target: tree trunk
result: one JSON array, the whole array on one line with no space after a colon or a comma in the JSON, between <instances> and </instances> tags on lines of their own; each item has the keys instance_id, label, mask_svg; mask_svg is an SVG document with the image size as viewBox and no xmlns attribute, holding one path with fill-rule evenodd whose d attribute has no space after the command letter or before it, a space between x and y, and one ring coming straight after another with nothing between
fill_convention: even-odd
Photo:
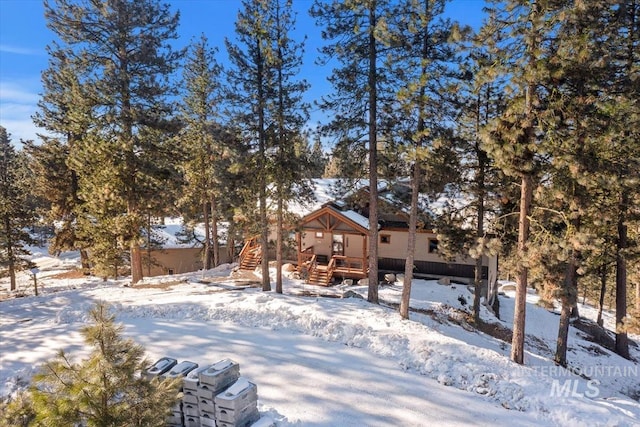
<instances>
[{"instance_id":1,"label":"tree trunk","mask_svg":"<svg viewBox=\"0 0 640 427\"><path fill-rule=\"evenodd\" d=\"M473 320L476 325L478 325L480 320L480 303L483 284L482 279L482 274L484 247L484 241L483 244L483 250L479 253L475 263L474 276L474 290L473 313ZM484 238L484 165L480 164L477 182L478 186L477 191L477 221L476 236L479 241Z\"/></svg>"},{"instance_id":2,"label":"tree trunk","mask_svg":"<svg viewBox=\"0 0 640 427\"><path fill-rule=\"evenodd\" d=\"M597 319L597 324L603 327L603 321L602 316L603 310L606 291L607 278L608 274L608 268L606 264L607 263L603 263L601 267L601 273L600 275L601 283L599 299L599 303Z\"/></svg>"},{"instance_id":3,"label":"tree trunk","mask_svg":"<svg viewBox=\"0 0 640 427\"><path fill-rule=\"evenodd\" d=\"M370 194L369 211L369 272L368 276L369 280L367 301L379 304L378 291L378 197L377 154L377 57L375 33L376 21L375 8L375 4L369 5L369 68L368 73L369 95L368 137L369 141L369 190Z\"/></svg>"},{"instance_id":4,"label":"tree trunk","mask_svg":"<svg viewBox=\"0 0 640 427\"><path fill-rule=\"evenodd\" d=\"M421 176L417 153L413 167L412 188L409 223L407 256L405 266L402 295L400 307L400 316L405 319L409 319L410 298L414 267L417 226L417 219L419 188L419 184Z\"/></svg>"},{"instance_id":5,"label":"tree trunk","mask_svg":"<svg viewBox=\"0 0 640 427\"><path fill-rule=\"evenodd\" d=\"M566 367L567 363L566 355L568 344L568 334L572 307L575 306L574 289L574 283L576 282L577 274L576 256L573 250L571 256L567 264L564 281L564 292L561 298L561 302L562 306L557 340L556 351L554 361L561 366Z\"/></svg>"},{"instance_id":6,"label":"tree trunk","mask_svg":"<svg viewBox=\"0 0 640 427\"><path fill-rule=\"evenodd\" d=\"M220 243L218 233L218 214L217 201L215 196L212 196L210 201L211 205L211 232L212 250L213 268L220 266Z\"/></svg>"},{"instance_id":7,"label":"tree trunk","mask_svg":"<svg viewBox=\"0 0 640 427\"><path fill-rule=\"evenodd\" d=\"M130 249L131 261L131 265L132 285L138 282L143 279L142 258L142 252L140 246L136 242L132 242Z\"/></svg>"},{"instance_id":8,"label":"tree trunk","mask_svg":"<svg viewBox=\"0 0 640 427\"><path fill-rule=\"evenodd\" d=\"M258 156L259 214L261 254L262 291L271 291L269 272L268 239L269 235L269 223L267 207L267 183L266 170L267 166L266 156L267 146L265 124L266 105L265 84L265 62L260 45L260 41L256 40L258 56L256 60L257 66L258 112L258 140L259 138Z\"/></svg>"},{"instance_id":9,"label":"tree trunk","mask_svg":"<svg viewBox=\"0 0 640 427\"><path fill-rule=\"evenodd\" d=\"M524 364L524 350L526 303L528 272L527 259L529 231L530 221L529 216L531 208L533 189L533 180L531 174L522 174L519 223L518 242L518 260L516 282L516 292L514 312L513 330L511 358L515 363Z\"/></svg>"},{"instance_id":10,"label":"tree trunk","mask_svg":"<svg viewBox=\"0 0 640 427\"><path fill-rule=\"evenodd\" d=\"M79 249L81 264L83 274L85 275L89 275L90 273L90 265L88 251L85 249Z\"/></svg>"},{"instance_id":11,"label":"tree trunk","mask_svg":"<svg viewBox=\"0 0 640 427\"><path fill-rule=\"evenodd\" d=\"M621 197L620 208L617 227L618 234L616 256L616 331L615 350L617 354L627 359L630 358L627 332L621 329L627 313L626 301L627 293L627 273L626 256L625 252L628 243L627 226L625 222L626 216L627 197L624 193Z\"/></svg>"},{"instance_id":12,"label":"tree trunk","mask_svg":"<svg viewBox=\"0 0 640 427\"><path fill-rule=\"evenodd\" d=\"M202 205L203 212L204 230L205 234L204 238L203 259L203 269L207 270L211 269L211 248L210 217L209 213L210 207L209 203L205 202Z\"/></svg>"},{"instance_id":13,"label":"tree trunk","mask_svg":"<svg viewBox=\"0 0 640 427\"><path fill-rule=\"evenodd\" d=\"M8 270L10 278L10 290L15 292L16 288L15 263L14 258L13 244L11 236L11 224L9 215L5 213L4 218L4 230L6 234L7 238L7 242L6 246L8 263Z\"/></svg>"},{"instance_id":14,"label":"tree trunk","mask_svg":"<svg viewBox=\"0 0 640 427\"><path fill-rule=\"evenodd\" d=\"M283 205L282 198L279 194L277 204L277 227L276 234L277 232L276 243L276 292L281 294L283 293L282 274L283 252Z\"/></svg>"}]
</instances>

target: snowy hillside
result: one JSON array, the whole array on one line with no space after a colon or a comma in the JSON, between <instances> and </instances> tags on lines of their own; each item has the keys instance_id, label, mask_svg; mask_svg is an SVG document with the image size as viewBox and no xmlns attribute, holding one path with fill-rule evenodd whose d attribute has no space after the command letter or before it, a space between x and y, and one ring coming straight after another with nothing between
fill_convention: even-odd
<instances>
[{"instance_id":1,"label":"snowy hillside","mask_svg":"<svg viewBox=\"0 0 640 427\"><path fill-rule=\"evenodd\" d=\"M127 281L105 282L58 273L73 266L73 258L52 259L43 254L33 256L41 268L38 278L41 295L11 299L6 278L0 282L0 395L10 394L61 348L77 357L82 357L82 340L77 330L85 323L87 310L98 300L109 301L128 334L145 347L151 360L166 356L202 363L213 363L227 357L239 362L243 375L258 385L259 409L264 420L274 420L277 426L384 426L474 425L640 425L640 365L623 359L587 339L585 335L571 327L569 361L580 376L554 366L552 360L559 316L535 305L536 296L531 294L527 314L527 339L525 367L509 362L509 343L469 328L464 319L473 295L464 285L443 286L434 281L416 280L413 285L411 321L401 320L393 306L400 301L401 289L399 282L380 288L381 306L367 304L364 286L318 288L287 278L284 295L263 292L249 285L250 277L234 277L229 265L205 272L149 279L134 288L126 286ZM488 312L481 313L486 322L495 322L494 330L505 332L513 316L513 296L508 292L501 296L502 316L506 321L498 321ZM29 294L30 277L21 277L22 292ZM634 358L640 361L640 350L635 345L630 349ZM593 314L592 308L580 307L584 316ZM356 297L340 298L347 291Z\"/></svg>"}]
</instances>

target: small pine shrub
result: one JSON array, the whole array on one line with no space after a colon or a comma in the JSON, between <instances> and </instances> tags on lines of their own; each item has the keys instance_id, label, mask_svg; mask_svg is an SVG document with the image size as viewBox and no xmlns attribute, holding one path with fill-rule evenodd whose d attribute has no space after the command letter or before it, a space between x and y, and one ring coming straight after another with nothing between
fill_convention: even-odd
<instances>
[{"instance_id":1,"label":"small pine shrub","mask_svg":"<svg viewBox=\"0 0 640 427\"><path fill-rule=\"evenodd\" d=\"M9 404L9 415L14 417L23 416L31 420L27 425L35 426L140 427L164 426L172 407L178 400L179 380L160 380L156 378L149 381L139 374L152 364L144 358L144 349L130 339L121 338L123 326L114 324L115 316L110 314L105 304L99 302L89 313L92 323L81 330L87 344L93 349L88 358L76 364L62 351L52 360L46 363L40 372L34 376L27 395L22 401Z\"/></svg>"}]
</instances>

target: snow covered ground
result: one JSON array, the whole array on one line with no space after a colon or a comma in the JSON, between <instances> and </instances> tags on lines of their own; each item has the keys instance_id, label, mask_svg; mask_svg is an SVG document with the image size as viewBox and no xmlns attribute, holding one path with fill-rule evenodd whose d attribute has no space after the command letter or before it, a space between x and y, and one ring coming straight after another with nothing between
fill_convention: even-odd
<instances>
[{"instance_id":1,"label":"snow covered ground","mask_svg":"<svg viewBox=\"0 0 640 427\"><path fill-rule=\"evenodd\" d=\"M381 306L366 303L366 288L357 286L320 288L286 278L283 296L246 286L246 278L234 278L228 265L210 271L148 279L133 288L125 280L104 282L95 278L75 278L58 274L77 263L72 254L52 259L44 251L33 255L41 270L38 274L40 297L30 296L32 280L27 274L20 278L21 298L11 298L7 278L0 281L0 396L10 394L38 369L38 365L62 349L79 358L85 354L79 329L86 321L87 310L98 300L109 302L128 335L144 346L151 361L166 356L208 365L227 357L239 362L241 374L258 385L259 409L264 421L273 420L277 426L312 426L553 425L625 426L640 425L640 364L625 360L586 339L583 334L571 327L569 361L580 376L555 366L552 362L559 315L535 305L536 296L531 294L527 314L527 338L525 367L509 361L510 344L471 329L464 321L473 295L464 285L443 286L434 281L415 280L413 284L411 320L401 320L393 306L400 301L401 289L399 282L380 288ZM508 291L501 298L502 322L483 310L482 319L510 329L513 315L513 295ZM581 306L583 316L595 316L593 308ZM347 290L364 297L341 298ZM632 347L632 357L640 361L640 349Z\"/></svg>"}]
</instances>

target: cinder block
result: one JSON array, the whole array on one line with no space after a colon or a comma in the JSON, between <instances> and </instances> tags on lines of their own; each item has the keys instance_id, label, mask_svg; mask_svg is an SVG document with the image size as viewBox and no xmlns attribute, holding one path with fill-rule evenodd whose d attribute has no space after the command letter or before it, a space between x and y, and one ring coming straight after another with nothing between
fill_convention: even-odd
<instances>
[{"instance_id":1,"label":"cinder block","mask_svg":"<svg viewBox=\"0 0 640 427\"><path fill-rule=\"evenodd\" d=\"M216 427L248 427L260 419L259 411L255 408L247 413L245 418L238 420L234 422L230 422L221 420L216 420Z\"/></svg>"},{"instance_id":2,"label":"cinder block","mask_svg":"<svg viewBox=\"0 0 640 427\"><path fill-rule=\"evenodd\" d=\"M215 405L213 401L213 400L204 399L200 399L198 406L199 414L202 418L202 416L207 415L211 417L211 418L215 418Z\"/></svg>"},{"instance_id":3,"label":"cinder block","mask_svg":"<svg viewBox=\"0 0 640 427\"><path fill-rule=\"evenodd\" d=\"M159 375L162 378L174 378L183 377L198 367L197 363L189 361L183 361L178 363L170 368L170 370L166 371Z\"/></svg>"},{"instance_id":4,"label":"cinder block","mask_svg":"<svg viewBox=\"0 0 640 427\"><path fill-rule=\"evenodd\" d=\"M183 379L183 391L185 392L189 391L195 395L197 391L199 384L199 376L200 372L207 370L211 365L206 365L197 368L189 372Z\"/></svg>"},{"instance_id":5,"label":"cinder block","mask_svg":"<svg viewBox=\"0 0 640 427\"><path fill-rule=\"evenodd\" d=\"M197 395L199 399L215 400L214 399L217 393L217 390L209 388L211 387L206 385L202 385L198 388L197 393Z\"/></svg>"},{"instance_id":6,"label":"cinder block","mask_svg":"<svg viewBox=\"0 0 640 427\"><path fill-rule=\"evenodd\" d=\"M199 422L200 420L200 426L205 427L216 427L216 422L215 417L207 415L205 416L201 416Z\"/></svg>"},{"instance_id":7,"label":"cinder block","mask_svg":"<svg viewBox=\"0 0 640 427\"><path fill-rule=\"evenodd\" d=\"M237 411L257 403L257 386L243 377L240 377L237 381L226 390L216 395L214 401L216 408L224 408L231 411Z\"/></svg>"},{"instance_id":8,"label":"cinder block","mask_svg":"<svg viewBox=\"0 0 640 427\"><path fill-rule=\"evenodd\" d=\"M200 387L202 388L206 387L207 389L212 390L217 394L236 381L239 377L239 364L229 359L224 359L211 366L207 369L199 373Z\"/></svg>"},{"instance_id":9,"label":"cinder block","mask_svg":"<svg viewBox=\"0 0 640 427\"><path fill-rule=\"evenodd\" d=\"M197 406L199 402L199 397L195 394L188 394L183 392L183 396L182 399L183 405L189 404Z\"/></svg>"},{"instance_id":10,"label":"cinder block","mask_svg":"<svg viewBox=\"0 0 640 427\"><path fill-rule=\"evenodd\" d=\"M200 416L199 408L198 404L185 403L184 405L183 403L182 411L185 416L198 417Z\"/></svg>"},{"instance_id":11,"label":"cinder block","mask_svg":"<svg viewBox=\"0 0 640 427\"><path fill-rule=\"evenodd\" d=\"M253 419L256 413L259 419L259 414L257 408L257 401L244 408L237 410L230 410L232 409L218 407L216 408L215 417L218 422L224 422L228 423L237 424L249 419Z\"/></svg>"},{"instance_id":12,"label":"cinder block","mask_svg":"<svg viewBox=\"0 0 640 427\"><path fill-rule=\"evenodd\" d=\"M169 417L168 415L166 422L170 425L175 425L182 426L183 421L182 417L182 413L178 412L172 412L172 413Z\"/></svg>"},{"instance_id":13,"label":"cinder block","mask_svg":"<svg viewBox=\"0 0 640 427\"><path fill-rule=\"evenodd\" d=\"M201 425L200 418L197 416L185 416L184 421L184 426L187 427L200 427Z\"/></svg>"},{"instance_id":14,"label":"cinder block","mask_svg":"<svg viewBox=\"0 0 640 427\"><path fill-rule=\"evenodd\" d=\"M153 378L154 376L158 376L168 371L177 364L177 360L173 358L163 357L157 361L149 368L142 372L142 377L149 379Z\"/></svg>"}]
</instances>

